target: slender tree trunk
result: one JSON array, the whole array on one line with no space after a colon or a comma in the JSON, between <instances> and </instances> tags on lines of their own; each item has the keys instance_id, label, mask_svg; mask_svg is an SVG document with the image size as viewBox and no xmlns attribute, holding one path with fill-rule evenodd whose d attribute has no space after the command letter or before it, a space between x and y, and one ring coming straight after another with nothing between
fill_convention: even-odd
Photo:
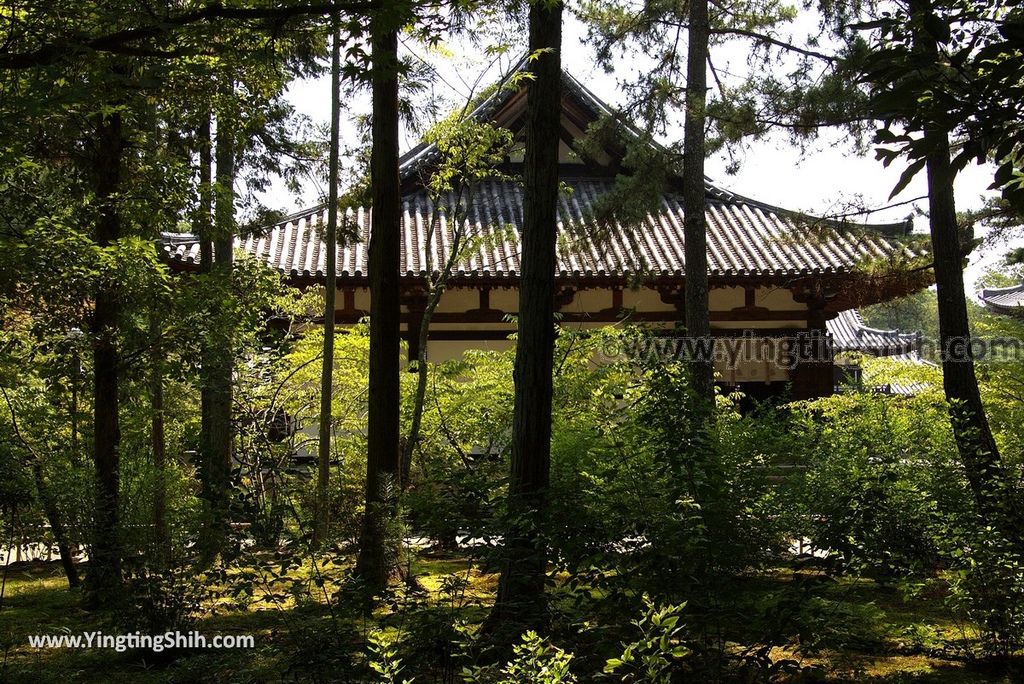
<instances>
[{"instance_id":1,"label":"slender tree trunk","mask_svg":"<svg viewBox=\"0 0 1024 684\"><path fill-rule=\"evenodd\" d=\"M409 434L405 442L402 457L403 485L407 485L412 460L420 435L425 403L425 397L429 378L428 351L430 325L459 257L462 248L466 213L473 203L473 193L462 186L455 192L456 202L450 221L454 227L452 240L447 257L435 281L433 274L433 245L435 231L440 227L440 212L432 222L424 248L427 274L426 280L427 294L426 301L418 321L416 353L417 383L413 403ZM464 211L460 205L463 192L469 192ZM443 201L439 196L432 199L437 207ZM410 326L415 324L416 318L410 316Z\"/></svg>"},{"instance_id":2,"label":"slender tree trunk","mask_svg":"<svg viewBox=\"0 0 1024 684\"><path fill-rule=\"evenodd\" d=\"M157 316L154 312L151 316L150 334L152 342L150 365L151 433L151 445L153 457L154 479L153 512L154 538L154 546L158 560L162 565L169 557L169 535L166 516L166 458L164 420L164 387L163 348L159 341L161 332Z\"/></svg>"},{"instance_id":3,"label":"slender tree trunk","mask_svg":"<svg viewBox=\"0 0 1024 684\"><path fill-rule=\"evenodd\" d=\"M932 149L927 162L930 224L936 281L944 389L958 450L972 491L981 511L1014 540L1021 540L1021 531L1008 496L1000 455L983 406L970 347L970 334L963 277L963 253L955 211L953 186L954 174L950 162L950 152L947 133L941 130L931 130L925 134Z\"/></svg>"},{"instance_id":4,"label":"slender tree trunk","mask_svg":"<svg viewBox=\"0 0 1024 684\"><path fill-rule=\"evenodd\" d=\"M212 148L211 115L207 112L197 132L198 180L199 207L194 222L196 232L200 240L200 272L208 273L212 267L212 246L213 228L212 224L213 206L213 167Z\"/></svg>"},{"instance_id":5,"label":"slender tree trunk","mask_svg":"<svg viewBox=\"0 0 1024 684\"><path fill-rule=\"evenodd\" d=\"M707 64L709 52L709 33L708 0L690 0L688 37L686 107L684 122L683 184L685 281L685 320L688 336L702 341L695 348L699 356L690 362L692 388L697 399L698 419L710 414L714 397L714 375L711 344L708 273L706 243L707 237L705 209L705 141Z\"/></svg>"},{"instance_id":6,"label":"slender tree trunk","mask_svg":"<svg viewBox=\"0 0 1024 684\"><path fill-rule=\"evenodd\" d=\"M70 588L76 588L81 584L70 541L56 502L44 477L42 464L38 459L34 459L32 469L35 482L45 514L58 549L60 560Z\"/></svg>"},{"instance_id":7,"label":"slender tree trunk","mask_svg":"<svg viewBox=\"0 0 1024 684\"><path fill-rule=\"evenodd\" d=\"M71 546L59 509L44 475L42 458L21 432L14 405L5 389L0 386L0 393L3 397L10 415L14 433L29 454L32 464L32 470L36 488L45 515L58 549L63 568L70 588L79 587L80 581Z\"/></svg>"},{"instance_id":8,"label":"slender tree trunk","mask_svg":"<svg viewBox=\"0 0 1024 684\"><path fill-rule=\"evenodd\" d=\"M82 371L80 354L76 339L73 354L71 375L69 379L70 387L70 404L69 408L71 433L71 460L77 467L80 463L79 410L79 401L78 390L80 378Z\"/></svg>"},{"instance_id":9,"label":"slender tree trunk","mask_svg":"<svg viewBox=\"0 0 1024 684\"><path fill-rule=\"evenodd\" d=\"M117 600L122 582L122 555L119 537L119 450L120 436L119 413L119 352L116 339L119 325L120 299L115 282L105 279L98 286L95 296L91 328L94 359L94 461L96 476L96 496L93 537L87 580L88 604L93 608ZM121 183L124 142L120 112L103 117L98 130L96 165L96 195L100 210L96 228L96 243L100 248L112 246L121 235L121 220L116 204Z\"/></svg>"},{"instance_id":10,"label":"slender tree trunk","mask_svg":"<svg viewBox=\"0 0 1024 684\"><path fill-rule=\"evenodd\" d=\"M223 549L228 532L231 493L233 366L232 339L227 302L217 300L213 305L214 313L206 377L208 396L208 428L204 442L205 450L203 461L207 488L204 495L207 513L199 545L203 563L211 562ZM218 117L215 153L216 173L214 200L214 256L211 273L217 278L220 298L231 297L231 281L233 268L235 151L234 132L228 116Z\"/></svg>"},{"instance_id":11,"label":"slender tree trunk","mask_svg":"<svg viewBox=\"0 0 1024 684\"><path fill-rule=\"evenodd\" d=\"M397 551L387 529L395 520L397 511L396 500L400 475L399 413L400 405L399 355L400 349L400 294L399 283L401 228L398 152L399 134L398 122L397 21L379 11L371 20L372 64L372 112L371 192L373 205L369 253L369 279L371 292L369 378L368 450L365 510L356 572L372 589L385 586L397 567Z\"/></svg>"},{"instance_id":12,"label":"slender tree trunk","mask_svg":"<svg viewBox=\"0 0 1024 684\"><path fill-rule=\"evenodd\" d=\"M978 385L970 342L970 332L963 275L963 248L955 210L954 191L955 171L951 164L948 131L938 124L933 124L925 129L924 142L929 151L926 162L931 239L937 291L940 344L943 354L943 383L956 443L973 495L982 514L1012 541L1019 544L1024 540L1018 508L1006 481L998 448L989 425ZM919 29L915 35L915 48L935 59L939 57L934 38ZM914 0L910 7L922 20L932 11L926 1Z\"/></svg>"},{"instance_id":13,"label":"slender tree trunk","mask_svg":"<svg viewBox=\"0 0 1024 684\"><path fill-rule=\"evenodd\" d=\"M210 535L206 531L212 516L210 471L211 453L211 407L213 402L211 372L215 365L215 344L211 334L208 330L201 340L199 377L201 421L197 463L200 491L203 507L199 540L200 562L204 563L210 560L207 550ZM200 241L200 273L211 274L213 266L213 167L211 114L207 111L197 132L198 180L198 206L194 221L195 231ZM208 309L213 314L213 307L211 302Z\"/></svg>"},{"instance_id":14,"label":"slender tree trunk","mask_svg":"<svg viewBox=\"0 0 1024 684\"><path fill-rule=\"evenodd\" d=\"M321 383L321 400L319 420L318 468L313 544L317 544L324 539L329 525L329 487L332 419L332 392L335 322L337 237L339 141L340 113L340 34L338 17L336 13L333 17L331 99L331 133L329 157L329 181L328 223L325 237L326 245L326 270L323 355Z\"/></svg>"},{"instance_id":15,"label":"slender tree trunk","mask_svg":"<svg viewBox=\"0 0 1024 684\"><path fill-rule=\"evenodd\" d=\"M519 297L518 339L515 359L513 433L504 560L491 621L509 621L514 624L532 624L544 620L544 586L547 558L546 545L538 531L545 513L550 464L554 345L555 341L554 301L557 233L558 163L561 102L561 38L562 4L538 0L529 7L529 52L538 57L529 63L533 79L528 82L525 139L522 263Z\"/></svg>"}]
</instances>

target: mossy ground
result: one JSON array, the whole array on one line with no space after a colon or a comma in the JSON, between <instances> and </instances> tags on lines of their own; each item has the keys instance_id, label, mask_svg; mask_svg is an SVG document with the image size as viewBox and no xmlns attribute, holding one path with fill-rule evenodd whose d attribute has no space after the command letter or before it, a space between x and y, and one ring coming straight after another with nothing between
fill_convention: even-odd
<instances>
[{"instance_id":1,"label":"mossy ground","mask_svg":"<svg viewBox=\"0 0 1024 684\"><path fill-rule=\"evenodd\" d=\"M58 564L33 564L8 568L0 612L0 682L66 683L71 682L121 682L137 684L204 681L257 682L292 681L347 681L344 650L349 649L353 660L365 659L364 639L373 627L396 630L396 606L383 606L368 617L339 617L321 601L269 601L256 594L243 610L223 602L193 626L202 634L253 634L257 645L254 649L163 653L136 652L116 653L110 650L39 650L29 647L28 634L80 633L97 630L112 634L119 631L107 617L81 609L79 594L68 590ZM839 682L847 681L957 683L1022 681L1020 663L983 663L964 656L977 647L977 630L952 618L939 591L925 591L911 599L892 588L865 580L820 583L807 600L833 615L842 626L811 653L797 657L795 643L773 649L772 659L790 657L819 669L814 679ZM420 604L442 608L451 602L445 588L453 576L465 580L459 600L460 617L471 622L484 620L497 577L480 573L460 556L421 554L410 564L419 588L427 594ZM749 578L736 588L737 606L763 604L795 578L791 571L783 570ZM747 626L736 623L730 637L742 640ZM415 681L433 682L428 672ZM339 564L333 572L342 572L345 564Z\"/></svg>"}]
</instances>

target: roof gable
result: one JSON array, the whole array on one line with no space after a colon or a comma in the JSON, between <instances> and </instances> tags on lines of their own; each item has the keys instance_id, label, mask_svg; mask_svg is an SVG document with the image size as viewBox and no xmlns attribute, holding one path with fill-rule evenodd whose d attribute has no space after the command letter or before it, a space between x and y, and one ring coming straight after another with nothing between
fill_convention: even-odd
<instances>
[{"instance_id":1,"label":"roof gable","mask_svg":"<svg viewBox=\"0 0 1024 684\"><path fill-rule=\"evenodd\" d=\"M561 121L561 149L564 154L573 154L574 159L563 159L563 166L577 166L576 174L593 176L612 176L621 171L624 148L620 145L606 145L594 159L576 149L575 142L585 135L590 125L607 116L614 116L614 111L563 69L562 75ZM525 124L527 96L525 86L516 87L510 84L516 82L514 76L524 70L524 60L507 75L491 86L490 93L474 106L467 117L483 123L491 123L514 132L520 144ZM439 154L435 143L421 142L401 156L399 162L403 193L413 191L422 186L438 160ZM513 155L506 161L512 166L520 164L521 158Z\"/></svg>"}]
</instances>

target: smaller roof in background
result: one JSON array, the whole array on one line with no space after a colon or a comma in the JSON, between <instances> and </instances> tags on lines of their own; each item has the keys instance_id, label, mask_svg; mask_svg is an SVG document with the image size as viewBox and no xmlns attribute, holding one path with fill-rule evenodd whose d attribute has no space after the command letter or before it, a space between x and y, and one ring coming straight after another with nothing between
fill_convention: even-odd
<instances>
[{"instance_id":1,"label":"smaller roof in background","mask_svg":"<svg viewBox=\"0 0 1024 684\"><path fill-rule=\"evenodd\" d=\"M997 313L1016 315L1024 315L1024 282L1013 286L1002 288L987 288L981 290L980 299L989 309Z\"/></svg>"},{"instance_id":2,"label":"smaller roof in background","mask_svg":"<svg viewBox=\"0 0 1024 684\"><path fill-rule=\"evenodd\" d=\"M898 357L904 360L920 359L919 355L921 332L904 332L897 330L886 330L869 327L855 308L841 312L836 318L826 321L827 330L831 333L837 351L858 352L875 356Z\"/></svg>"}]
</instances>

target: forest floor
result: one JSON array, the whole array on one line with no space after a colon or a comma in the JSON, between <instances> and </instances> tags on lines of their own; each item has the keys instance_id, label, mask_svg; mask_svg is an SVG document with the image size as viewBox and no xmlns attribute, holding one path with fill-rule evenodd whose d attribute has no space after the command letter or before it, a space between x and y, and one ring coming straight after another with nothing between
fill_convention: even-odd
<instances>
[{"instance_id":1,"label":"forest floor","mask_svg":"<svg viewBox=\"0 0 1024 684\"><path fill-rule=\"evenodd\" d=\"M280 594L271 579L262 597L258 591L243 610L223 598L189 628L205 635L254 635L255 648L236 650L184 650L157 654L147 651L116 652L109 649L39 649L30 647L28 635L103 633L110 635L125 632L108 618L82 610L78 593L69 592L58 563L36 563L8 567L0 603L0 682L66 683L71 682L130 682L134 684L207 681L246 682L305 681L353 681L352 672L365 671L365 638L375 626L399 632L398 641L413 633L431 635L429 620L417 627L397 622L401 606L396 604L379 609L372 618L341 617L323 601L280 599L291 590L279 581ZM812 681L846 681L957 683L1022 681L1020 664L985 665L967 656L977 645L976 630L952 620L941 595L929 591L911 600L869 580L812 583L810 592L800 596L800 610L819 647L798 661L818 668ZM465 559L450 556L428 557L424 553L412 566L422 591L417 598L420 614L442 615L450 608L469 624L482 621L495 587L496 576L478 573ZM752 578L736 591L749 606L763 601L794 581L794 572L782 569ZM771 653L774 660L795 656L785 648L774 648ZM742 641L744 626L735 623L730 637ZM415 682L443 681L427 673L417 676ZM406 677L416 670L414 663L407 663ZM594 650L592 643L578 652Z\"/></svg>"}]
</instances>

